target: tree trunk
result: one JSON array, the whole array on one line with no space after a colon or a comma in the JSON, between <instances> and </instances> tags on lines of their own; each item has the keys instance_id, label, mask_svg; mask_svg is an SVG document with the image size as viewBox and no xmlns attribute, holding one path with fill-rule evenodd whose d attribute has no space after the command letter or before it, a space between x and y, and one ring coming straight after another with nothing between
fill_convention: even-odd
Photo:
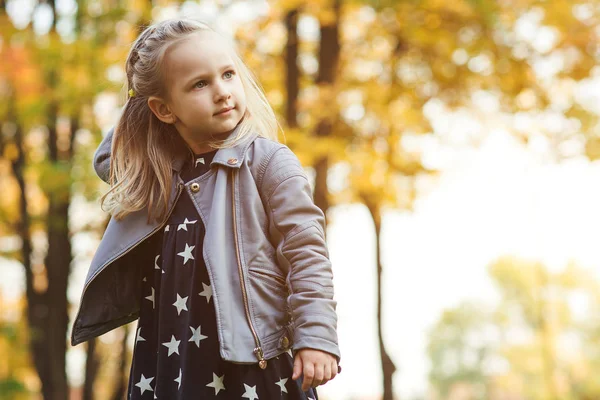
<instances>
[{"instance_id":1,"label":"tree trunk","mask_svg":"<svg viewBox=\"0 0 600 400\"><path fill-rule=\"evenodd\" d=\"M27 307L27 316L30 333L30 340L29 344L33 362L42 384L42 394L45 399L68 399L68 394L65 359L66 337L68 319L67 315L66 286L68 275L68 264L67 273L62 275L62 282L57 278L65 268L57 263L46 263L46 288L41 287L37 290L35 284L35 279L42 279L40 271L35 276L31 260L32 247L25 179L24 175L25 159L22 128L17 124L13 140L18 152L17 158L11 162L11 168L20 189L19 209L21 218L14 229L22 240L21 253L21 259L25 272ZM53 236L51 231L48 237L49 250L56 254L56 243L63 244L60 235ZM16 113L11 109L9 116L12 120L16 120ZM59 211L53 204L48 214ZM66 255L70 258L70 243ZM14 104L16 100L10 100L9 104Z\"/></svg>"},{"instance_id":2,"label":"tree trunk","mask_svg":"<svg viewBox=\"0 0 600 400\"><path fill-rule=\"evenodd\" d=\"M120 355L119 362L118 373L117 375L119 379L111 397L112 400L122 400L126 398L126 394L128 383L128 372L126 368L128 352L127 351L127 341L129 333L128 325L126 325L122 328L123 330L123 339L121 343Z\"/></svg>"},{"instance_id":3,"label":"tree trunk","mask_svg":"<svg viewBox=\"0 0 600 400\"><path fill-rule=\"evenodd\" d=\"M364 204L366 205L374 222L376 239L377 288L377 323L378 341L381 358L381 363L383 379L383 400L394 400L393 387L393 376L396 371L396 367L386 350L383 339L382 320L382 271L380 235L381 237L381 211L379 205L363 197Z\"/></svg>"},{"instance_id":4,"label":"tree trunk","mask_svg":"<svg viewBox=\"0 0 600 400\"><path fill-rule=\"evenodd\" d=\"M286 72L286 88L287 92L286 113L286 118L288 126L292 128L297 127L297 102L299 90L299 69L297 64L298 50L298 37L297 33L298 9L293 9L288 12L285 17L285 23L287 34L287 40L285 56Z\"/></svg>"},{"instance_id":5,"label":"tree trunk","mask_svg":"<svg viewBox=\"0 0 600 400\"><path fill-rule=\"evenodd\" d=\"M339 60L340 45L339 38L339 23L341 15L341 0L333 0L333 9L336 17L333 23L329 25L321 25L320 30L321 33L318 60L319 58L319 68L316 83L319 85L333 85L336 79ZM327 177L329 166L329 157L326 155L318 158L314 164L315 174L314 200L316 205L322 210L326 218L330 203L328 197ZM325 118L317 124L315 135L319 138L326 137L331 135L332 123L332 118Z\"/></svg>"},{"instance_id":6,"label":"tree trunk","mask_svg":"<svg viewBox=\"0 0 600 400\"><path fill-rule=\"evenodd\" d=\"M45 309L44 305L46 296L42 293L37 293L34 288L34 278L31 259L32 245L30 227L30 221L27 209L28 207L28 201L26 195L26 184L24 174L25 161L23 143L23 134L21 126L15 125L14 144L17 149L18 155L11 163L11 169L20 189L19 206L20 221L15 225L15 231L21 239L22 243L20 254L21 261L24 268L25 275L27 306L26 312L30 331L30 347L35 368L39 372L43 370L43 343L36 339L40 331L43 332ZM8 115L9 120L16 121L16 117L13 107L16 99L12 98L7 101L11 108Z\"/></svg>"},{"instance_id":7,"label":"tree trunk","mask_svg":"<svg viewBox=\"0 0 600 400\"><path fill-rule=\"evenodd\" d=\"M91 338L87 343L87 355L85 369L85 380L83 388L82 400L93 400L94 398L93 390L95 378L96 378L99 366L99 362L96 353L96 338Z\"/></svg>"},{"instance_id":8,"label":"tree trunk","mask_svg":"<svg viewBox=\"0 0 600 400\"><path fill-rule=\"evenodd\" d=\"M544 296L544 290L553 284L549 281L548 276L544 270L540 269L538 274L539 280L537 286L537 298L535 301L537 308L537 320L533 322L533 330L538 331L541 338L541 343L540 348L542 364L542 373L548 400L559 400L559 390L554 378L555 372L555 362L553 336L552 332L553 328L551 322L551 318L548 318L548 305L549 301Z\"/></svg>"},{"instance_id":9,"label":"tree trunk","mask_svg":"<svg viewBox=\"0 0 600 400\"><path fill-rule=\"evenodd\" d=\"M66 353L68 322L68 310L67 290L70 266L72 260L70 238L68 224L68 211L70 196L70 185L64 185L59 190L45 193L48 200L47 229L46 233L48 248L44 263L47 281L47 285L43 295L28 299L35 302L29 304L36 315L32 329L37 333L32 337L33 355L42 384L42 392L44 399L68 399L69 393L66 372ZM48 122L49 135L48 140L49 162L60 170L69 166L71 153L69 148L65 155L65 159L60 159L57 141L56 123L58 116L59 104L55 100L49 104ZM57 91L58 83L57 71L51 69L46 76L46 82L51 92ZM48 36L57 41L56 18L54 19ZM52 14L56 17L55 0L50 0L46 3L51 7ZM57 179L63 179L65 175L61 173Z\"/></svg>"},{"instance_id":10,"label":"tree trunk","mask_svg":"<svg viewBox=\"0 0 600 400\"><path fill-rule=\"evenodd\" d=\"M38 337L46 351L44 355L45 381L42 386L50 385L51 390L43 389L44 399L68 399L68 392L66 374L66 353L68 322L68 307L67 290L72 258L69 228L69 217L68 213L71 194L70 184L66 184L46 194L48 199L47 232L48 250L44 261L47 275L46 306L46 321L44 325L44 334ZM49 152L49 161L59 170L67 169L70 162L70 149L61 158L58 151L56 126L55 122L58 116L58 104L50 104L49 122L50 121L48 142ZM56 74L52 71L49 75L49 83L51 87L56 88ZM62 172L58 179L66 179Z\"/></svg>"},{"instance_id":11,"label":"tree trunk","mask_svg":"<svg viewBox=\"0 0 600 400\"><path fill-rule=\"evenodd\" d=\"M121 355L119 358L119 370L117 376L120 378L116 385L111 398L113 400L122 400L126 398L127 392L127 385L129 382L129 371L127 371L127 360L128 356L127 347L127 338L129 335L129 325L125 325L122 329L123 329L123 339L121 342Z\"/></svg>"}]
</instances>

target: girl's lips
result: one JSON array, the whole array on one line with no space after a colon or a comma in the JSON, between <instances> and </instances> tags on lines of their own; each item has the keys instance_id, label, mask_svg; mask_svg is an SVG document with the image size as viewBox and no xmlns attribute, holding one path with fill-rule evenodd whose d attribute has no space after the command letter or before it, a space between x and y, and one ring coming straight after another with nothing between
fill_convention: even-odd
<instances>
[{"instance_id":1,"label":"girl's lips","mask_svg":"<svg viewBox=\"0 0 600 400\"><path fill-rule=\"evenodd\" d=\"M234 106L233 108L229 109L230 110L225 111L215 114L216 115L227 115L231 113L235 108Z\"/></svg>"}]
</instances>

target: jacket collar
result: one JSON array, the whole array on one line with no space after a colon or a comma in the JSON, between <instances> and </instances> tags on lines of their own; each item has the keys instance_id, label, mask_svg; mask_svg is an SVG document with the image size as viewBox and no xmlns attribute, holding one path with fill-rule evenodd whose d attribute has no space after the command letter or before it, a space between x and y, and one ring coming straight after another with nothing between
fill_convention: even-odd
<instances>
[{"instance_id":1,"label":"jacket collar","mask_svg":"<svg viewBox=\"0 0 600 400\"><path fill-rule=\"evenodd\" d=\"M218 149L210 165L211 167L215 164L219 164L227 167L239 169L243 162L247 151L250 145L259 134L253 131L244 138L241 142L234 146L229 148L224 148ZM173 158L172 169L178 172L180 172L188 154L181 154ZM241 122L227 137L228 139L235 136L238 132L241 126Z\"/></svg>"}]
</instances>

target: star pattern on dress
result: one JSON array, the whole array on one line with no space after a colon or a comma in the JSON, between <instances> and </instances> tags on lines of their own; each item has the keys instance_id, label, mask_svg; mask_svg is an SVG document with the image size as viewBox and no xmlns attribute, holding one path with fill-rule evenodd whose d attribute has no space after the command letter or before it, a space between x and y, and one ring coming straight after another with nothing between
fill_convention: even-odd
<instances>
[{"instance_id":1,"label":"star pattern on dress","mask_svg":"<svg viewBox=\"0 0 600 400\"><path fill-rule=\"evenodd\" d=\"M196 159L195 163L195 167L197 167L198 163L200 163L204 165L205 165L205 161L204 158L199 158L197 159Z\"/></svg>"},{"instance_id":2,"label":"star pattern on dress","mask_svg":"<svg viewBox=\"0 0 600 400\"><path fill-rule=\"evenodd\" d=\"M187 224L194 224L198 221L197 220L189 221L186 217L184 221L184 222L178 225L178 227L177 231L181 230L182 229L186 231L187 231Z\"/></svg>"},{"instance_id":3,"label":"star pattern on dress","mask_svg":"<svg viewBox=\"0 0 600 400\"><path fill-rule=\"evenodd\" d=\"M177 312L179 316L181 312L183 310L188 311L188 309L186 303L188 296L184 297L186 298L181 298L181 297L177 292L177 299L175 303L172 304L177 308Z\"/></svg>"},{"instance_id":4,"label":"star pattern on dress","mask_svg":"<svg viewBox=\"0 0 600 400\"><path fill-rule=\"evenodd\" d=\"M158 260L160 256L160 254L155 257L155 269L157 270L161 270L163 274L164 272L165 271L161 269L158 264Z\"/></svg>"},{"instance_id":5,"label":"star pattern on dress","mask_svg":"<svg viewBox=\"0 0 600 400\"><path fill-rule=\"evenodd\" d=\"M146 341L141 335L141 327L139 327L137 332L136 339L136 343L142 341Z\"/></svg>"},{"instance_id":6,"label":"star pattern on dress","mask_svg":"<svg viewBox=\"0 0 600 400\"><path fill-rule=\"evenodd\" d=\"M252 387L244 383L245 391L245 393L241 396L252 400L258 399L258 396L256 392L256 385Z\"/></svg>"},{"instance_id":7,"label":"star pattern on dress","mask_svg":"<svg viewBox=\"0 0 600 400\"><path fill-rule=\"evenodd\" d=\"M178 389L180 389L181 385L182 371L180 367L179 372L179 376L173 381L178 382L179 386L178 384Z\"/></svg>"},{"instance_id":8,"label":"star pattern on dress","mask_svg":"<svg viewBox=\"0 0 600 400\"><path fill-rule=\"evenodd\" d=\"M290 355L290 357L294 358L293 357L292 351L293 350L289 349L285 352Z\"/></svg>"},{"instance_id":9,"label":"star pattern on dress","mask_svg":"<svg viewBox=\"0 0 600 400\"><path fill-rule=\"evenodd\" d=\"M282 393L288 393L286 388L285 385L288 379L289 378L279 378L281 379L277 382L274 383L279 386L280 386Z\"/></svg>"},{"instance_id":10,"label":"star pattern on dress","mask_svg":"<svg viewBox=\"0 0 600 400\"><path fill-rule=\"evenodd\" d=\"M197 346L199 348L201 339L202 340L208 338L208 336L202 335L201 332L201 327L199 324L198 328L194 329L191 325L190 328L192 332L192 337L187 341L190 342L194 342Z\"/></svg>"},{"instance_id":11,"label":"star pattern on dress","mask_svg":"<svg viewBox=\"0 0 600 400\"><path fill-rule=\"evenodd\" d=\"M178 255L183 257L184 258L183 265L185 265L190 259L195 260L195 259L191 253L191 251L195 248L195 244L194 246L189 246L186 242L185 246L185 250L182 252L178 253Z\"/></svg>"},{"instance_id":12,"label":"star pattern on dress","mask_svg":"<svg viewBox=\"0 0 600 400\"><path fill-rule=\"evenodd\" d=\"M207 285L203 282L202 281L203 291L198 294L201 296L205 296L206 298L208 304L212 295L212 290L211 285Z\"/></svg>"},{"instance_id":13,"label":"star pattern on dress","mask_svg":"<svg viewBox=\"0 0 600 400\"><path fill-rule=\"evenodd\" d=\"M220 390L226 390L226 389L223 382L225 375L220 376L219 378L214 372L213 374L213 378L212 382L206 385L208 387L213 387L215 391L215 395L217 395L218 394Z\"/></svg>"},{"instance_id":14,"label":"star pattern on dress","mask_svg":"<svg viewBox=\"0 0 600 400\"><path fill-rule=\"evenodd\" d=\"M167 225L164 230L164 232L166 232L170 231L169 225Z\"/></svg>"},{"instance_id":15,"label":"star pattern on dress","mask_svg":"<svg viewBox=\"0 0 600 400\"><path fill-rule=\"evenodd\" d=\"M146 390L153 391L152 386L151 388L150 383L154 378L155 377L146 378L142 373L140 380L135 386L139 387L142 395Z\"/></svg>"},{"instance_id":16,"label":"star pattern on dress","mask_svg":"<svg viewBox=\"0 0 600 400\"><path fill-rule=\"evenodd\" d=\"M155 307L155 290L152 286L151 289L151 295L144 298L150 300L152 302L153 310Z\"/></svg>"},{"instance_id":17,"label":"star pattern on dress","mask_svg":"<svg viewBox=\"0 0 600 400\"><path fill-rule=\"evenodd\" d=\"M169 357L174 353L178 354L179 356L179 345L181 341L180 340L176 340L174 335L172 335L170 342L166 342L162 343L162 345L168 348L168 357Z\"/></svg>"}]
</instances>

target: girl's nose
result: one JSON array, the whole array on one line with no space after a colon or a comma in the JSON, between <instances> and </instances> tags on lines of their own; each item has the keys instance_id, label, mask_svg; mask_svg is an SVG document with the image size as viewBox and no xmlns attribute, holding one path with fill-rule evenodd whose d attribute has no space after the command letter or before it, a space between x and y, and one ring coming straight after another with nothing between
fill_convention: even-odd
<instances>
[{"instance_id":1,"label":"girl's nose","mask_svg":"<svg viewBox=\"0 0 600 400\"><path fill-rule=\"evenodd\" d=\"M218 84L217 83L216 96L216 100L220 100L223 98L228 99L231 95L231 93L229 89L226 84L222 83Z\"/></svg>"}]
</instances>

